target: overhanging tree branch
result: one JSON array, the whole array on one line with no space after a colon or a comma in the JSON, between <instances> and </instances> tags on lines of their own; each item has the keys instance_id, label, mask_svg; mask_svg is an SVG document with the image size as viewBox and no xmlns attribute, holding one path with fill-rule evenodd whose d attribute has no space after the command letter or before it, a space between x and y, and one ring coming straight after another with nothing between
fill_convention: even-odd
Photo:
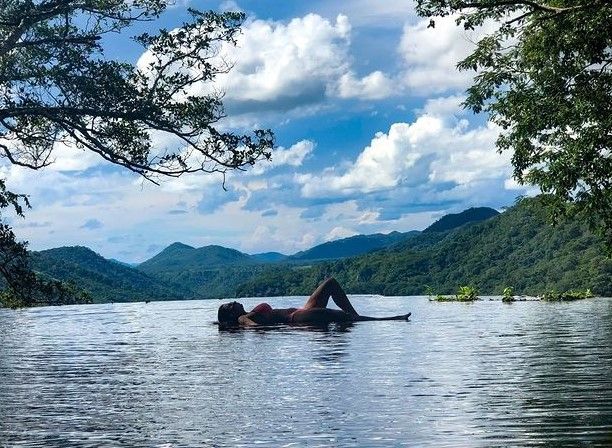
<instances>
[{"instance_id":1,"label":"overhanging tree branch","mask_svg":"<svg viewBox=\"0 0 612 448\"><path fill-rule=\"evenodd\" d=\"M569 7L559 7L528 0L495 0L488 2L481 2L459 1L453 4L458 9L472 8L481 9L495 9L504 6L525 6L538 11L556 13L572 11L589 8L605 3L605 1L592 1L591 4L580 5Z\"/></svg>"},{"instance_id":2,"label":"overhanging tree branch","mask_svg":"<svg viewBox=\"0 0 612 448\"><path fill-rule=\"evenodd\" d=\"M0 12L0 153L9 163L37 170L49 165L60 142L98 155L108 162L122 167L156 183L163 177L176 177L190 173L222 173L224 186L226 172L245 169L263 159L270 159L275 137L270 130L256 129L250 132L221 131L216 128L225 116L221 95L214 87L214 77L231 69L221 52L234 46L245 14L233 12L215 13L190 10L191 20L175 30L161 30L155 35L144 34L135 38L145 53L142 58L151 62L138 65L105 59L100 39L103 34L120 31L137 21L154 19L166 8L169 0L11 0ZM0 275L13 276L9 285L15 291L23 286L22 299L34 289L43 287L33 276L23 274L28 269L11 269L10 258L2 258L3 253L22 250L9 228L1 227L0 238L6 237L5 245L0 244ZM12 205L20 215L28 198L4 190L4 183L0 178L0 208ZM155 136L161 134L172 139L175 144L160 148ZM20 283L15 275L21 275L24 281Z\"/></svg>"},{"instance_id":3,"label":"overhanging tree branch","mask_svg":"<svg viewBox=\"0 0 612 448\"><path fill-rule=\"evenodd\" d=\"M537 185L547 196L553 216L557 217L576 213L606 240L608 250L612 253L612 119L612 0L572 0L546 1L524 0L457 1L449 0L417 0L417 12L428 18L453 15L458 23L467 28L474 28L494 21L503 23L498 29L478 42L472 54L458 64L460 70L476 71L473 84L468 90L464 106L477 113L483 111L503 129L497 141L497 150L511 152L515 179L521 183Z\"/></svg>"},{"instance_id":4,"label":"overhanging tree branch","mask_svg":"<svg viewBox=\"0 0 612 448\"><path fill-rule=\"evenodd\" d=\"M19 150L3 150L10 162L35 169L46 166L53 151L53 139L41 129L51 129L77 140L83 147L98 153L107 160L130 169L148 178L147 173L174 176L184 173L226 171L251 165L261 158L269 158L274 141L270 130L259 130L250 135L235 136L216 132L213 126L225 115L218 93L187 95L187 90L212 81L216 75L227 72L232 67L219 56L219 46L234 44L243 16L238 13L213 14L191 11L195 20L178 30L170 32L163 30L156 36L142 35L136 39L147 47L153 62L146 66L136 68L124 63L117 63L90 56L102 50L95 44L100 38L89 30L80 35L73 25L64 24L60 28L46 27L36 28L35 24L54 12L54 20L60 13L90 10L97 3L59 0L39 5L28 20L28 38L12 45L25 53L4 54L12 61L0 73L0 77L15 94L0 101L0 121ZM159 131L176 137L186 146L158 157L152 150L150 131ZM121 22L135 20L124 2L117 0L118 11L108 9L96 12L98 19L121 17ZM215 165L214 169L200 162L191 165L188 155L197 154ZM41 64L25 62L29 48L35 48ZM16 28L22 33L24 20ZM14 28L8 35L18 34Z\"/></svg>"}]
</instances>

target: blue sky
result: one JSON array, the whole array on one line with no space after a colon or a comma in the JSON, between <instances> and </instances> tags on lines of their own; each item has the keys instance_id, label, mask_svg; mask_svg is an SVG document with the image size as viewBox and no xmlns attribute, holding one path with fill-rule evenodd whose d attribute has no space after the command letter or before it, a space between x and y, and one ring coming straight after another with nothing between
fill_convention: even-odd
<instances>
[{"instance_id":1,"label":"blue sky","mask_svg":"<svg viewBox=\"0 0 612 448\"><path fill-rule=\"evenodd\" d=\"M236 48L224 48L224 54L235 64L231 72L217 79L215 87L224 91L228 116L221 126L240 131L261 127L274 129L278 146L271 163L263 163L246 172L228 175L224 192L221 178L209 175L184 176L155 186L90 154L58 145L55 164L38 173L7 165L0 167L10 189L30 194L33 207L24 219L12 220L18 237L29 240L31 248L37 250L66 245L85 245L105 256L131 262L144 261L175 240L196 246L218 244L251 253L270 251L292 253L329 240L357 234L421 229L442 215L474 206L503 207L527 191L511 180L510 154L497 154L494 145L499 130L484 118L462 110L460 104L472 73L458 73L454 67L487 29L469 33L455 26L452 17L438 20L435 29L427 28L428 21L417 18L410 1L382 2L371 0L289 2L267 1L217 2L196 0L179 2L155 22L140 25L130 33L177 27L186 17L187 6L199 9L240 9L249 14ZM106 55L144 65L147 53L128 39L129 33L106 39ZM173 145L171 138L155 136L157 145Z\"/></svg>"}]
</instances>

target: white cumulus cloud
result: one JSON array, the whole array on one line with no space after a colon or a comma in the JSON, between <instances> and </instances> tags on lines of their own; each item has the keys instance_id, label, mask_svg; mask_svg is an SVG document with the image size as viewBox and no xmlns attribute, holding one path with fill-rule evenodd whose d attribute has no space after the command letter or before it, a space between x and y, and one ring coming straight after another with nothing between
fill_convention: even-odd
<instances>
[{"instance_id":1,"label":"white cumulus cloud","mask_svg":"<svg viewBox=\"0 0 612 448\"><path fill-rule=\"evenodd\" d=\"M225 101L231 111L239 113L268 108L286 110L316 102L322 101L333 82L347 70L347 53L350 36L351 26L346 16L339 14L334 22L315 14L309 14L300 18L295 18L286 23L268 20L252 20L244 25L236 47L225 44L221 50L223 58L233 63L232 69L226 74L218 77L216 83L219 89L226 93Z\"/></svg>"},{"instance_id":2,"label":"white cumulus cloud","mask_svg":"<svg viewBox=\"0 0 612 448\"><path fill-rule=\"evenodd\" d=\"M337 95L341 98L379 99L390 97L393 93L393 87L394 81L381 71L375 71L360 79L355 76L352 72L346 73L340 77L337 87Z\"/></svg>"},{"instance_id":3,"label":"white cumulus cloud","mask_svg":"<svg viewBox=\"0 0 612 448\"><path fill-rule=\"evenodd\" d=\"M456 67L458 63L470 54L475 48L477 42L487 34L495 30L497 25L493 23L488 23L475 31L467 31L461 26L457 26L454 15L436 19L434 28L428 28L429 19L423 19L414 24L405 24L403 33L398 50L405 64L404 83L410 90L412 94L424 95L449 91L463 91L472 81L475 72L459 72Z\"/></svg>"},{"instance_id":4,"label":"white cumulus cloud","mask_svg":"<svg viewBox=\"0 0 612 448\"><path fill-rule=\"evenodd\" d=\"M288 21L253 19L246 22L242 27L235 46L228 43L220 45L215 63L222 67L228 65L232 68L226 73L218 74L213 84L204 81L190 87L188 94L193 95L203 95L219 92L223 93L223 101L231 118L224 120L231 126L250 126L262 119L262 113L275 113L299 110L310 112L331 98L355 98L368 100L385 98L395 93L393 88L394 80L380 70L376 70L362 77L355 74L350 53L351 25L346 15L340 14L333 20L311 13L301 17L295 17ZM150 63L157 57L148 49L139 59L137 65L141 71L146 72Z\"/></svg>"},{"instance_id":5,"label":"white cumulus cloud","mask_svg":"<svg viewBox=\"0 0 612 448\"><path fill-rule=\"evenodd\" d=\"M325 237L325 241L332 241L349 237L359 234L355 231L341 226L337 226L332 229Z\"/></svg>"},{"instance_id":6,"label":"white cumulus cloud","mask_svg":"<svg viewBox=\"0 0 612 448\"><path fill-rule=\"evenodd\" d=\"M311 140L302 140L287 148L280 147L273 151L271 162L261 161L256 165L249 172L254 175L258 175L277 167L284 166L291 166L296 167L301 166L304 160L313 152L315 145Z\"/></svg>"},{"instance_id":7,"label":"white cumulus cloud","mask_svg":"<svg viewBox=\"0 0 612 448\"><path fill-rule=\"evenodd\" d=\"M451 105L460 102L457 96L430 101L413 123L393 123L386 133L378 132L370 143L346 169L328 168L321 176L310 174L298 174L295 179L300 185L303 197L312 198L331 196L352 196L390 190L402 186L418 186L421 192L429 187L435 197L435 185L451 183L457 186L468 186L491 179L506 179L510 173L509 154L499 154L495 149L495 142L500 130L492 124L471 127L465 119L455 119Z\"/></svg>"},{"instance_id":8,"label":"white cumulus cloud","mask_svg":"<svg viewBox=\"0 0 612 448\"><path fill-rule=\"evenodd\" d=\"M427 115L419 117L414 123L393 123L387 134L378 132L369 145L363 151L352 165L344 174L336 175L330 172L325 173L325 179L310 175L299 176L298 180L303 184L302 192L305 197L316 197L328 191L350 194L357 192L362 192L366 193L389 188L396 186L424 154L429 151L429 147L421 143L433 140L442 133L443 125L442 119Z\"/></svg>"},{"instance_id":9,"label":"white cumulus cloud","mask_svg":"<svg viewBox=\"0 0 612 448\"><path fill-rule=\"evenodd\" d=\"M465 99L465 95L452 95L445 97L437 97L428 99L425 104L421 112L427 114L444 117L464 115L466 113L461 105Z\"/></svg>"}]
</instances>

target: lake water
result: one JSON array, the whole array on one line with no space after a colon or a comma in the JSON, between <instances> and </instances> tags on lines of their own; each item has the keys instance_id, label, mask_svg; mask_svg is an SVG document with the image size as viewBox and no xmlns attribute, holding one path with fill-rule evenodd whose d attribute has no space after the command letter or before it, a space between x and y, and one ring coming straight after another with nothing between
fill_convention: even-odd
<instances>
[{"instance_id":1,"label":"lake water","mask_svg":"<svg viewBox=\"0 0 612 448\"><path fill-rule=\"evenodd\" d=\"M212 324L220 301L195 301L56 307L14 311L0 309L0 446L149 446L171 447L194 446L382 446L483 447L506 446L612 446L612 299L597 299L568 303L519 302L510 305L488 300L470 304L429 302L425 297L381 297L351 296L361 314L382 315L413 311L411 322L362 322L347 327L331 326L325 329L290 327L273 330L253 329L222 333ZM267 298L274 307L299 306L304 298ZM244 299L247 309L263 299Z\"/></svg>"}]
</instances>

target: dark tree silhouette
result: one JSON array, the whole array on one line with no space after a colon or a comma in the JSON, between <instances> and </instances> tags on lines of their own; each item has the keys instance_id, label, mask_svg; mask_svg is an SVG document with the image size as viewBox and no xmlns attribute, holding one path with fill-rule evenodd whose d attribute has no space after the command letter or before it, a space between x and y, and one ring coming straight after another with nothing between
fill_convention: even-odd
<instances>
[{"instance_id":1,"label":"dark tree silhouette","mask_svg":"<svg viewBox=\"0 0 612 448\"><path fill-rule=\"evenodd\" d=\"M190 9L191 21L172 31L162 29L155 35L143 34L134 38L146 51L146 62L139 65L105 58L102 42L106 34L122 32L136 22L156 19L168 5L168 0L0 0L0 155L13 164L37 170L52 164L54 150L61 144L93 152L111 163L121 166L155 182L164 177L175 177L188 173L222 173L247 167L262 159L270 159L275 137L270 130L258 129L249 134L238 134L221 130L218 125L224 114L222 94L212 87L215 76L231 69L231 64L219 55L221 45L234 45L245 15L238 12L200 12ZM7 191L4 180L0 180L0 207L17 206L19 215L28 204L24 196ZM176 143L161 148L157 143L168 138ZM12 232L4 235L10 240Z\"/></svg>"},{"instance_id":2,"label":"dark tree silhouette","mask_svg":"<svg viewBox=\"0 0 612 448\"><path fill-rule=\"evenodd\" d=\"M244 15L236 12L216 13L191 11L193 20L174 31L161 30L157 35L142 34L134 39L149 51L147 64L143 68L124 62L104 59L101 38L107 33L120 31L134 22L154 18L163 10L166 2L158 0L129 1L125 0L55 0L36 2L28 0L5 1L0 16L0 151L11 163L35 169L43 168L53 161L52 155L58 141L95 152L108 161L120 165L151 179L157 175L176 176L191 172L222 172L251 165L263 157L269 157L273 142L271 130L256 130L251 136L219 131L215 126L223 116L221 94L212 90L206 95L193 93L194 86L214 80L215 76L232 68L217 53L222 43L234 43ZM168 134L180 142L179 147L154 148L151 133Z\"/></svg>"},{"instance_id":3,"label":"dark tree silhouette","mask_svg":"<svg viewBox=\"0 0 612 448\"><path fill-rule=\"evenodd\" d=\"M435 25L435 17L453 15L459 24L470 30L490 20L499 22L498 30L480 40L474 52L458 65L459 69L477 71L475 79L464 105L475 112L485 111L503 130L497 142L499 151L513 151L514 176L520 183L535 184L545 193L554 218L577 213L606 239L608 250L612 249L612 1L603 0L417 0L417 10L420 15L431 18ZM435 39L435 26L430 32Z\"/></svg>"}]
</instances>

